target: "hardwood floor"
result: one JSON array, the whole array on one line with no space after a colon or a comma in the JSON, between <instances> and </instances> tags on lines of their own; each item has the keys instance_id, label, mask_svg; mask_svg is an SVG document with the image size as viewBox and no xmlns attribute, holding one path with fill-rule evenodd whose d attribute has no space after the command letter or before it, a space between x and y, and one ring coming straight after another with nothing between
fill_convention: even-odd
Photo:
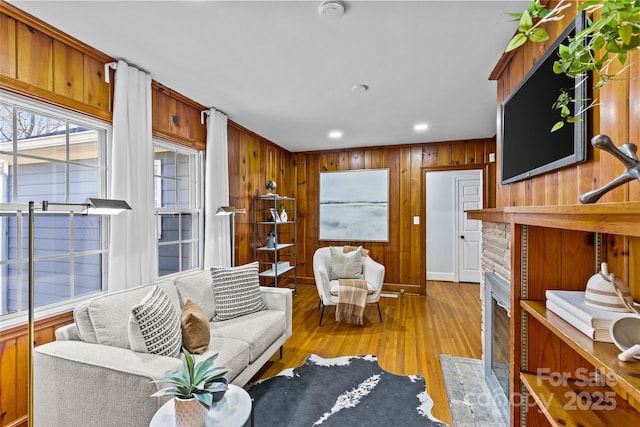
<instances>
[{"instance_id":1,"label":"hardwood floor","mask_svg":"<svg viewBox=\"0 0 640 427\"><path fill-rule=\"evenodd\" d=\"M428 296L400 295L396 298L380 298L383 320L380 324L376 305L368 305L365 314L365 323L363 327L335 322L334 307L326 307L322 324L319 328L318 296L315 286L299 285L297 294L293 300L293 337L285 344L282 360L277 352L253 380L273 377L283 369L302 365L311 352L327 359L339 356L372 354L377 356L380 366L389 372L401 375L416 374L426 378L427 391L434 401L433 415L446 423L452 423L439 361L440 354L480 359L482 354L481 335L481 308L478 284L439 282L430 281L427 285Z\"/></svg>"}]
</instances>

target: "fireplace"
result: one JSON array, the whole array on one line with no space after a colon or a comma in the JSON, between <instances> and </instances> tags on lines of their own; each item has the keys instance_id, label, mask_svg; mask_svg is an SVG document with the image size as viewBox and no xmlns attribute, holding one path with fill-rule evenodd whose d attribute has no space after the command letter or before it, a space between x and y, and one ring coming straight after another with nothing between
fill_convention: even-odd
<instances>
[{"instance_id":1,"label":"fireplace","mask_svg":"<svg viewBox=\"0 0 640 427\"><path fill-rule=\"evenodd\" d=\"M510 349L510 285L508 281L493 272L486 272L484 285L484 368L486 381L507 424L509 424L509 371Z\"/></svg>"}]
</instances>

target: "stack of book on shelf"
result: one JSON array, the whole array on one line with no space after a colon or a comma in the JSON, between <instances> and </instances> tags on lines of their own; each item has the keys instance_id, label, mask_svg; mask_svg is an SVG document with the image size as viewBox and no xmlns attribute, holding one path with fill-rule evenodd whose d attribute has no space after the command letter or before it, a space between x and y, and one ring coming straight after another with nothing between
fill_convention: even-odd
<instances>
[{"instance_id":1,"label":"stack of book on shelf","mask_svg":"<svg viewBox=\"0 0 640 427\"><path fill-rule=\"evenodd\" d=\"M613 342L609 329L611 322L621 317L630 316L634 313L615 312L603 310L591 307L585 304L585 291L574 291L546 290L546 308L595 341L608 342Z\"/></svg>"}]
</instances>

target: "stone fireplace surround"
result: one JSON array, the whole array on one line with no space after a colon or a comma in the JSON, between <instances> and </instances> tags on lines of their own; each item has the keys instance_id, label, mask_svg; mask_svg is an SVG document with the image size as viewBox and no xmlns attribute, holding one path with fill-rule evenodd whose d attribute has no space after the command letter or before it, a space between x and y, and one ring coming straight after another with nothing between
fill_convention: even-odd
<instances>
[{"instance_id":1,"label":"stone fireplace surround","mask_svg":"<svg viewBox=\"0 0 640 427\"><path fill-rule=\"evenodd\" d=\"M483 222L482 229L482 243L481 266L483 272L492 271L504 278L509 279L510 275L510 254L510 224L506 223Z\"/></svg>"},{"instance_id":2,"label":"stone fireplace surround","mask_svg":"<svg viewBox=\"0 0 640 427\"><path fill-rule=\"evenodd\" d=\"M482 222L482 252L481 257L482 279L480 289L482 312L482 329L483 357L485 377L488 386L492 391L507 423L508 423L508 398L500 399L501 393L496 375L492 369L492 360L496 354L487 346L492 346L495 339L495 335L493 319L493 311L500 310L499 306L506 307L510 306L510 276L511 272L510 223ZM509 338L506 336L506 345L509 346ZM501 373L505 376L504 369L500 369ZM503 314L501 319L509 319ZM504 320L500 322L505 327ZM485 338L485 333L491 334ZM494 298L487 293L492 293ZM511 309L505 309L508 313ZM500 338L503 334L497 334Z\"/></svg>"}]
</instances>

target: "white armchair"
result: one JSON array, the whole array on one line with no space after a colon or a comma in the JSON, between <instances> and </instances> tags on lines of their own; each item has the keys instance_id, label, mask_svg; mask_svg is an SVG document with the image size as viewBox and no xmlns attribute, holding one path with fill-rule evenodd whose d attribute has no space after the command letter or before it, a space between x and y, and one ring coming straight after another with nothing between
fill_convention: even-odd
<instances>
[{"instance_id":1,"label":"white armchair","mask_svg":"<svg viewBox=\"0 0 640 427\"><path fill-rule=\"evenodd\" d=\"M313 257L313 267L315 280L322 307L322 311L319 323L321 327L325 306L333 305L337 305L338 301L338 296L339 280L330 280L330 273L331 255L329 247L324 247L316 250ZM371 304L376 303L381 323L382 321L382 316L379 304L380 297L384 280L385 271L385 267L368 256L363 258L363 273L364 279L367 283L368 293L366 302Z\"/></svg>"}]
</instances>

